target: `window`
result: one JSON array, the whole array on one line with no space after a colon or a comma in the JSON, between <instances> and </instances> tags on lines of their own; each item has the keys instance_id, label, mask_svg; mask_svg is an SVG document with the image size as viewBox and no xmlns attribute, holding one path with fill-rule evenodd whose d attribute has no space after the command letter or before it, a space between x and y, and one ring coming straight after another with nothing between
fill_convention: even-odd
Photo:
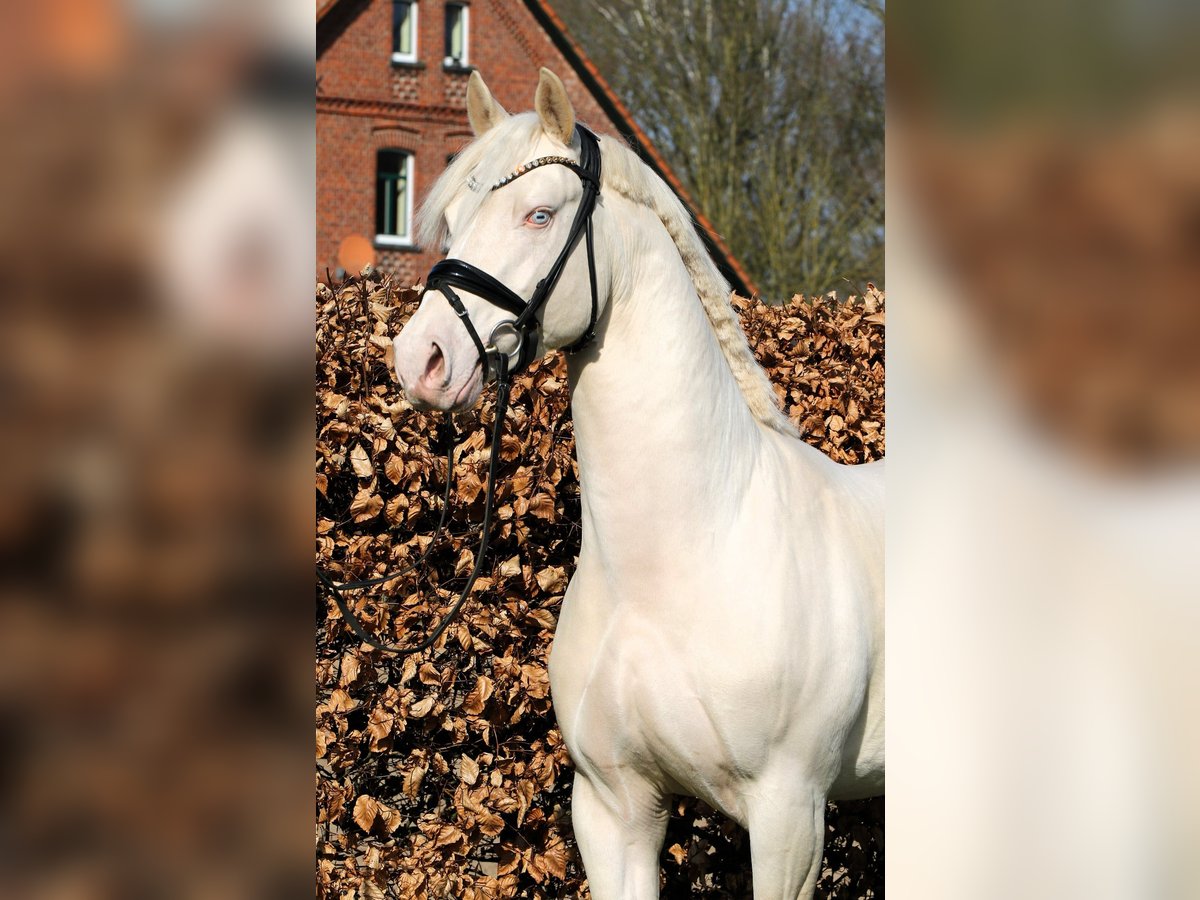
<instances>
[{"instance_id":1,"label":"window","mask_svg":"<svg viewBox=\"0 0 1200 900\"><path fill-rule=\"evenodd\" d=\"M392 0L392 62L407 62L412 63L417 61L417 3L412 0Z\"/></svg>"},{"instance_id":2,"label":"window","mask_svg":"<svg viewBox=\"0 0 1200 900\"><path fill-rule=\"evenodd\" d=\"M445 51L444 66L465 67L468 62L468 6L461 3L447 3L445 10Z\"/></svg>"},{"instance_id":3,"label":"window","mask_svg":"<svg viewBox=\"0 0 1200 900\"><path fill-rule=\"evenodd\" d=\"M411 233L412 205L413 155L403 151L390 149L384 149L377 152L376 202L376 244L395 246L412 246Z\"/></svg>"}]
</instances>

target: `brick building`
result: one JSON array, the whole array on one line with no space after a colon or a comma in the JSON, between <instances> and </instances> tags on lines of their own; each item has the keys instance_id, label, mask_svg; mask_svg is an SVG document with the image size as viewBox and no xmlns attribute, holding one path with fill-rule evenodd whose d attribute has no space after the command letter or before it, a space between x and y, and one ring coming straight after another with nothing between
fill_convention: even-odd
<instances>
[{"instance_id":1,"label":"brick building","mask_svg":"<svg viewBox=\"0 0 1200 900\"><path fill-rule=\"evenodd\" d=\"M676 191L693 212L710 249L727 278L741 293L754 293L753 284L684 191L673 173L585 55L567 34L563 24L545 0L317 0L317 277L339 270L339 248L348 266L365 257L408 282L419 281L442 255L440 248L415 246L411 215L448 160L473 137L467 120L465 96L469 71L478 67L497 99L511 112L530 109L539 66L547 66L562 78L581 120L601 133L621 134Z\"/></svg>"}]
</instances>

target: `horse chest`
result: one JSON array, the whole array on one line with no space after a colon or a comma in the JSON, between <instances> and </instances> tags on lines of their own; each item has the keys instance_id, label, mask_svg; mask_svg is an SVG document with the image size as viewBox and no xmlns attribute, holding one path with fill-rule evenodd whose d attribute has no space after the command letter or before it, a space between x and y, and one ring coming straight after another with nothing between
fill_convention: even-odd
<instances>
[{"instance_id":1,"label":"horse chest","mask_svg":"<svg viewBox=\"0 0 1200 900\"><path fill-rule=\"evenodd\" d=\"M551 678L555 706L563 734L576 765L603 781L617 784L633 776L664 792L696 794L738 819L741 810L740 787L763 764L772 743L753 722L764 717L744 704L745 687L676 638L677 632L662 628L659 623L631 612L614 615L601 632L564 615L551 659ZM778 709L781 699L759 688L757 699L769 708Z\"/></svg>"}]
</instances>

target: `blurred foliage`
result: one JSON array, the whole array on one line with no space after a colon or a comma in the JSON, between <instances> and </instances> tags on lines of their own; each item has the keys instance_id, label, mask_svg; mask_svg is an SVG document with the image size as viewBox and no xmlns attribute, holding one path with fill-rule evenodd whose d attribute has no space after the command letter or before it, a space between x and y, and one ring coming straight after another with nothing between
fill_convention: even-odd
<instances>
[{"instance_id":1,"label":"blurred foliage","mask_svg":"<svg viewBox=\"0 0 1200 900\"><path fill-rule=\"evenodd\" d=\"M1200 116L1166 108L1144 116L1126 133L1105 125L1061 131L1045 122L993 126L990 135L946 129L898 130L895 171L905 173L920 209L922 230L937 242L937 257L958 289L986 357L995 360L1027 423L1092 471L1131 472L1193 464L1200 456L1200 315L1195 286L1200 275ZM915 332L934 334L934 325Z\"/></svg>"},{"instance_id":2,"label":"blurred foliage","mask_svg":"<svg viewBox=\"0 0 1200 900\"><path fill-rule=\"evenodd\" d=\"M667 160L699 206L770 301L784 300L797 286L812 295L834 290L861 293L867 280L881 283L883 272L883 218L884 74L882 9L866 0L758 0L748 3L683 0L668 4L650 0L556 0L555 4L577 40Z\"/></svg>"},{"instance_id":3,"label":"blurred foliage","mask_svg":"<svg viewBox=\"0 0 1200 900\"><path fill-rule=\"evenodd\" d=\"M1195 49L1200 10L1195 4L1171 0L1131 3L1126 0L1011 0L965 4L946 0L895 5L889 17L889 39L893 62L889 89L894 96L919 92L957 127L983 127L991 123L1027 121L1030 116L1075 126L1133 112L1145 104L1148 95L1191 95L1192 103L1200 78Z\"/></svg>"},{"instance_id":4,"label":"blurred foliage","mask_svg":"<svg viewBox=\"0 0 1200 900\"><path fill-rule=\"evenodd\" d=\"M546 663L559 607L579 549L580 504L564 359L557 355L537 362L514 381L496 488L497 522L474 598L432 651L398 660L365 646L351 634L332 603L318 608L316 717L318 897L586 898L586 884L570 825L571 764L551 709ZM373 274L317 290L317 562L345 581L396 571L430 545L440 509L448 429L442 416L414 411L398 398L390 366L391 336L416 309L418 293ZM843 462L863 462L883 456L884 296L872 288L864 299L803 298L778 308L734 298L751 341L808 441ZM474 559L483 504L494 402L487 395L478 407L455 418L460 438L448 533L420 571L354 597L363 622L386 640L402 644L427 632L459 590ZM750 879L749 841L742 830L694 799L680 799L663 847L664 896L745 897ZM829 807L823 897L882 897L882 798Z\"/></svg>"}]
</instances>

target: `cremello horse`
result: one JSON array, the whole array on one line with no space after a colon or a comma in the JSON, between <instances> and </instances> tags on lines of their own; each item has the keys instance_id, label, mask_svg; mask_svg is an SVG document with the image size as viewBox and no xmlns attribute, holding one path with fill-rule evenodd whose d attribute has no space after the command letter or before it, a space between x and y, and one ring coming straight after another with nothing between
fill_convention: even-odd
<instances>
[{"instance_id":1,"label":"cremello horse","mask_svg":"<svg viewBox=\"0 0 1200 900\"><path fill-rule=\"evenodd\" d=\"M604 174L594 214L599 310L595 341L567 358L582 494L583 536L578 566L564 598L549 665L553 703L575 767L572 822L595 900L659 896L659 857L672 793L698 796L750 830L755 900L810 898L821 870L825 800L878 795L883 788L883 474L881 464L842 468L798 439L751 354L723 282L675 195L617 139L600 138ZM475 72L468 87L468 112L476 136L431 190L422 210L421 234L528 298L563 246L582 192L580 177L564 165L545 165L490 191L521 164L542 156L579 156L574 112L560 79L542 69L533 112L509 117ZM460 409L475 403L483 383L477 347L441 292L430 290L394 345L396 371L409 400L429 408ZM581 238L541 313L541 351L571 345L585 331L591 311L588 263ZM466 292L460 295L475 328L484 337L513 314Z\"/></svg>"}]
</instances>

